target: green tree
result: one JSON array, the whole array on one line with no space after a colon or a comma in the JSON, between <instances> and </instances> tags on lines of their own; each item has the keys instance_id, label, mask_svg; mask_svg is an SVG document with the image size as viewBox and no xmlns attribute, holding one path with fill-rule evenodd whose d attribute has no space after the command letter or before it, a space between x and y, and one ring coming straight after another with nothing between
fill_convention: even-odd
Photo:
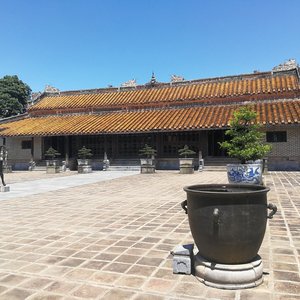
<instances>
[{"instance_id":1,"label":"green tree","mask_svg":"<svg viewBox=\"0 0 300 300\"><path fill-rule=\"evenodd\" d=\"M151 158L151 157L156 155L157 151L153 148L150 146L146 144L145 144L144 148L140 149L139 151L141 156L146 156L147 158Z\"/></svg>"},{"instance_id":2,"label":"green tree","mask_svg":"<svg viewBox=\"0 0 300 300\"><path fill-rule=\"evenodd\" d=\"M187 156L190 156L195 154L196 152L190 149L189 148L186 144L184 147L178 150L180 156L184 156L184 158L187 158Z\"/></svg>"},{"instance_id":3,"label":"green tree","mask_svg":"<svg viewBox=\"0 0 300 300\"><path fill-rule=\"evenodd\" d=\"M18 78L15 74L14 76L5 76L0 79L0 117L7 117L18 114L24 112L26 108L27 102L30 99L31 91L30 87Z\"/></svg>"},{"instance_id":4,"label":"green tree","mask_svg":"<svg viewBox=\"0 0 300 300\"><path fill-rule=\"evenodd\" d=\"M93 153L92 155L92 150L83 146L82 148L78 150L78 158L83 159L87 159L91 157L92 157Z\"/></svg>"},{"instance_id":5,"label":"green tree","mask_svg":"<svg viewBox=\"0 0 300 300\"><path fill-rule=\"evenodd\" d=\"M240 160L243 164L249 161L254 161L262 158L271 150L271 146L263 142L264 133L259 131L260 125L256 123L256 119L257 113L248 107L242 107L234 112L233 117L230 122L230 129L225 132L230 138L230 140L219 143L222 149L226 149L229 156L234 157Z\"/></svg>"},{"instance_id":6,"label":"green tree","mask_svg":"<svg viewBox=\"0 0 300 300\"><path fill-rule=\"evenodd\" d=\"M50 148L45 152L45 157L49 157L50 160L54 160L55 158L56 157L60 155L61 155L57 150L52 147L48 147Z\"/></svg>"}]
</instances>

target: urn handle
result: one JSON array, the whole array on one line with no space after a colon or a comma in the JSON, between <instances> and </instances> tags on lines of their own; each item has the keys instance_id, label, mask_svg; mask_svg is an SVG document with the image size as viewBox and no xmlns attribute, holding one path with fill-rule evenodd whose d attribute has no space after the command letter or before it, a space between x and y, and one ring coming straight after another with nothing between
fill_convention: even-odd
<instances>
[{"instance_id":1,"label":"urn handle","mask_svg":"<svg viewBox=\"0 0 300 300\"><path fill-rule=\"evenodd\" d=\"M220 213L218 208L215 208L213 212L213 220L214 224L219 224Z\"/></svg>"},{"instance_id":2,"label":"urn handle","mask_svg":"<svg viewBox=\"0 0 300 300\"><path fill-rule=\"evenodd\" d=\"M181 204L181 206L187 215L188 212L187 209L187 200L184 200Z\"/></svg>"},{"instance_id":3,"label":"urn handle","mask_svg":"<svg viewBox=\"0 0 300 300\"><path fill-rule=\"evenodd\" d=\"M274 214L277 212L277 206L271 203L270 202L267 206L267 208L272 210L270 213L267 217L268 219L272 219Z\"/></svg>"}]
</instances>

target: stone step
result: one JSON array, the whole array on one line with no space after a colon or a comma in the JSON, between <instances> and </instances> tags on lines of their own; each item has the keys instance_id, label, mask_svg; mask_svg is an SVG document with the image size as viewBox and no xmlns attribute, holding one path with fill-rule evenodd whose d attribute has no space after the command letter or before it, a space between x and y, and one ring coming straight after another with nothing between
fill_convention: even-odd
<instances>
[{"instance_id":1,"label":"stone step","mask_svg":"<svg viewBox=\"0 0 300 300\"><path fill-rule=\"evenodd\" d=\"M46 166L35 166L33 170L31 171L46 171Z\"/></svg>"},{"instance_id":2,"label":"stone step","mask_svg":"<svg viewBox=\"0 0 300 300\"><path fill-rule=\"evenodd\" d=\"M112 165L114 166L109 166L109 167L107 171L140 171L140 166L136 165L132 166L125 165L121 165L117 166L118 165Z\"/></svg>"},{"instance_id":3,"label":"stone step","mask_svg":"<svg viewBox=\"0 0 300 300\"><path fill-rule=\"evenodd\" d=\"M218 164L208 163L206 164L204 161L204 166L207 167L217 167L226 168L226 165L229 163L220 164L222 163Z\"/></svg>"},{"instance_id":4,"label":"stone step","mask_svg":"<svg viewBox=\"0 0 300 300\"><path fill-rule=\"evenodd\" d=\"M228 164L234 163L238 163L238 160L234 159L229 159L231 158L226 159L222 158L217 159L207 158L208 159L204 159L204 165L207 166L226 166Z\"/></svg>"},{"instance_id":5,"label":"stone step","mask_svg":"<svg viewBox=\"0 0 300 300\"><path fill-rule=\"evenodd\" d=\"M110 165L113 166L140 166L140 159L111 159L110 161Z\"/></svg>"},{"instance_id":6,"label":"stone step","mask_svg":"<svg viewBox=\"0 0 300 300\"><path fill-rule=\"evenodd\" d=\"M213 171L226 172L227 170L225 165L223 166L210 166L204 165L204 167L203 171Z\"/></svg>"}]
</instances>

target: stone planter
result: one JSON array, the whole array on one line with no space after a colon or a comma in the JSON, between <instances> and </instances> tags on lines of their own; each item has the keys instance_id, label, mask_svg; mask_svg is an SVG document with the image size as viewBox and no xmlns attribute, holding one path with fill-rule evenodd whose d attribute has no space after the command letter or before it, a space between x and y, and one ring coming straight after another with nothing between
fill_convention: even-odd
<instances>
[{"instance_id":1,"label":"stone planter","mask_svg":"<svg viewBox=\"0 0 300 300\"><path fill-rule=\"evenodd\" d=\"M140 158L141 164L141 173L144 174L155 173L155 164L153 159L149 158L142 158L141 160Z\"/></svg>"},{"instance_id":2,"label":"stone planter","mask_svg":"<svg viewBox=\"0 0 300 300\"><path fill-rule=\"evenodd\" d=\"M227 175L229 183L234 184L234 183L241 184L262 184L262 164L258 163L250 163L248 164L228 164L227 167Z\"/></svg>"},{"instance_id":3,"label":"stone planter","mask_svg":"<svg viewBox=\"0 0 300 300\"><path fill-rule=\"evenodd\" d=\"M60 171L59 161L57 160L46 160L46 173L50 174L59 173Z\"/></svg>"},{"instance_id":4,"label":"stone planter","mask_svg":"<svg viewBox=\"0 0 300 300\"><path fill-rule=\"evenodd\" d=\"M92 172L91 161L88 159L77 159L78 167L78 173L90 173Z\"/></svg>"},{"instance_id":5,"label":"stone planter","mask_svg":"<svg viewBox=\"0 0 300 300\"><path fill-rule=\"evenodd\" d=\"M179 160L180 174L190 174L194 173L193 160L193 158L180 158Z\"/></svg>"}]
</instances>

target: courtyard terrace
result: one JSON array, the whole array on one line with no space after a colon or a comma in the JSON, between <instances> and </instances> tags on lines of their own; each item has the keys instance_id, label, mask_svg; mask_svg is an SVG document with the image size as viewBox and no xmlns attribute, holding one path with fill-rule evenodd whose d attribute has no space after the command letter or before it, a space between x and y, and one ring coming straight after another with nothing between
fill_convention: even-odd
<instances>
[{"instance_id":1,"label":"courtyard terrace","mask_svg":"<svg viewBox=\"0 0 300 300\"><path fill-rule=\"evenodd\" d=\"M5 173L5 179L12 192L0 193L0 299L120 299L161 300L190 299L277 300L300 299L300 172L272 172L265 176L265 183L272 189L268 194L268 201L277 205L278 211L274 218L269 220L264 240L259 253L263 260L264 268L264 283L258 287L250 289L231 291L209 288L201 283L192 275L173 275L172 270L172 257L169 252L177 245L193 243L187 217L179 204L186 198L183 186L202 183L227 183L226 172L196 172L190 175L181 175L176 172L159 171L155 174L147 174L111 172L96 172L81 175L71 172L49 175L41 171Z\"/></svg>"}]
</instances>

